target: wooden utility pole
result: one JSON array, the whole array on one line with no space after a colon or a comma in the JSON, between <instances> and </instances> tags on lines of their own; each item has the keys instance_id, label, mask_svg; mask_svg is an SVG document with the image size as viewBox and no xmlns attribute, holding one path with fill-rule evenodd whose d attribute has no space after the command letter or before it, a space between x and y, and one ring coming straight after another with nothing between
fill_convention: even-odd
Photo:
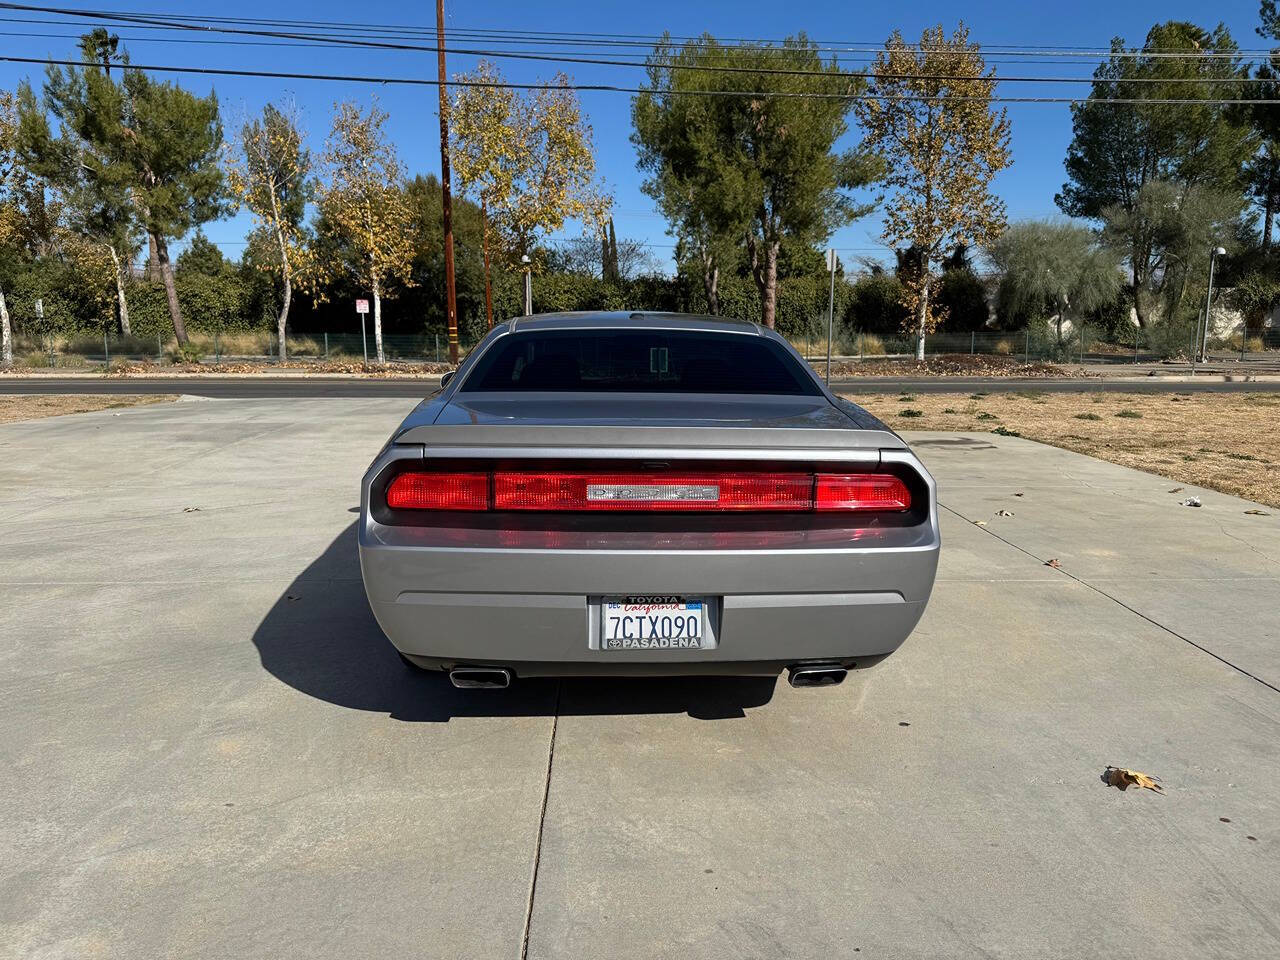
<instances>
[{"instance_id":1,"label":"wooden utility pole","mask_svg":"<svg viewBox=\"0 0 1280 960\"><path fill-rule=\"evenodd\" d=\"M482 241L485 276L485 297L487 324L487 329L492 330L493 326L490 274L490 263L488 237L487 202L482 193L481 200L482 226Z\"/></svg>"},{"instance_id":2,"label":"wooden utility pole","mask_svg":"<svg viewBox=\"0 0 1280 960\"><path fill-rule=\"evenodd\" d=\"M459 346L452 223L448 121L448 97L445 53L444 8L443 0L437 0L438 77L439 81L442 203L446 284L446 305L449 354L450 362L456 364L459 358Z\"/></svg>"}]
</instances>

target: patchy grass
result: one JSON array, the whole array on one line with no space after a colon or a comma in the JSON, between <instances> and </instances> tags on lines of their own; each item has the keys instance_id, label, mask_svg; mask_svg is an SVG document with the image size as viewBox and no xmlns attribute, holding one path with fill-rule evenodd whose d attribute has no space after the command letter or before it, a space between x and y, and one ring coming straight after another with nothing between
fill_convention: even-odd
<instances>
[{"instance_id":1,"label":"patchy grass","mask_svg":"<svg viewBox=\"0 0 1280 960\"><path fill-rule=\"evenodd\" d=\"M962 376L1007 377L1046 379L1083 375L1062 365L1038 361L1024 362L1020 355L960 354L930 354L923 362L907 357L885 357L856 360L841 360L833 363L833 377L877 376L908 377ZM815 368L819 361L813 360Z\"/></svg>"},{"instance_id":2,"label":"patchy grass","mask_svg":"<svg viewBox=\"0 0 1280 960\"><path fill-rule=\"evenodd\" d=\"M173 401L176 397L168 395L2 395L0 399L0 423L5 423L102 410Z\"/></svg>"},{"instance_id":3,"label":"patchy grass","mask_svg":"<svg viewBox=\"0 0 1280 960\"><path fill-rule=\"evenodd\" d=\"M1013 393L969 394L920 394L913 407L923 414L912 422L911 429L991 433L994 420L1014 424L1020 436L1168 477L1173 480L1218 490L1280 508L1280 394L1210 394L1181 395L1081 392L1030 398ZM900 412L894 396L841 393L884 420Z\"/></svg>"}]
</instances>

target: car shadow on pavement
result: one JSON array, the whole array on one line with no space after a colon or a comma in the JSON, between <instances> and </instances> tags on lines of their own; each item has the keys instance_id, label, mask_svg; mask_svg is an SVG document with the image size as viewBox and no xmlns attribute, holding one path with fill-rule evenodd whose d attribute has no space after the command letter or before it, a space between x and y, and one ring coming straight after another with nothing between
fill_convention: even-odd
<instances>
[{"instance_id":1,"label":"car shadow on pavement","mask_svg":"<svg viewBox=\"0 0 1280 960\"><path fill-rule=\"evenodd\" d=\"M252 636L264 668L287 685L317 699L353 709L381 712L402 721L445 722L455 717L513 716L591 715L686 713L696 719L743 718L746 709L767 704L773 695L777 679L756 677L604 678L580 679L518 679L507 691L457 690L443 673L412 671L403 665L371 613L364 592L357 555L356 524L352 523L283 591Z\"/></svg>"}]
</instances>

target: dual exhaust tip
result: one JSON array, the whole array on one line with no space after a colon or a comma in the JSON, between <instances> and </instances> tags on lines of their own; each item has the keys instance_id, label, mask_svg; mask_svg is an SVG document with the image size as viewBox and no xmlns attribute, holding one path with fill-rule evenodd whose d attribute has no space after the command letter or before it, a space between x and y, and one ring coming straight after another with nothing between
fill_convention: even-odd
<instances>
[{"instance_id":1,"label":"dual exhaust tip","mask_svg":"<svg viewBox=\"0 0 1280 960\"><path fill-rule=\"evenodd\" d=\"M813 665L809 666L795 666L788 669L788 681L792 687L798 688L803 687L833 686L841 684L845 680L848 670L843 667L832 665Z\"/></svg>"},{"instance_id":2,"label":"dual exhaust tip","mask_svg":"<svg viewBox=\"0 0 1280 960\"><path fill-rule=\"evenodd\" d=\"M504 689L510 686L512 678L511 670L504 668L480 667L460 667L449 670L449 679L456 689ZM788 671L788 681L793 688L840 685L847 677L847 669L837 666L812 665L791 667Z\"/></svg>"},{"instance_id":3,"label":"dual exhaust tip","mask_svg":"<svg viewBox=\"0 0 1280 960\"><path fill-rule=\"evenodd\" d=\"M460 689L504 689L510 686L512 676L511 671L505 668L467 668L455 668L449 671L449 678L453 686Z\"/></svg>"}]
</instances>

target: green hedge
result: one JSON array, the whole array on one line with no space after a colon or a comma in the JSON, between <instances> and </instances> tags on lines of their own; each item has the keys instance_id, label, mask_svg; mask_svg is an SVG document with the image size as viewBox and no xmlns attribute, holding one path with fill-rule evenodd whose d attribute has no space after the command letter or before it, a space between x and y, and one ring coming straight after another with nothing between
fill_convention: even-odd
<instances>
[{"instance_id":1,"label":"green hedge","mask_svg":"<svg viewBox=\"0 0 1280 960\"><path fill-rule=\"evenodd\" d=\"M625 281L607 281L587 275L556 273L533 277L535 312L611 310L692 312L709 313L701 279L683 273L673 277L647 276ZM240 270L215 274L179 269L174 278L187 329L193 334L274 329L278 293L270 277ZM12 277L6 289L16 328L23 333L77 333L115 327L115 317L108 317L82 292L86 287L70 267L45 261ZM858 333L897 334L902 326L901 285L892 274L864 276L852 282L838 276L835 285L836 334L845 337ZM784 278L779 281L775 329L793 339L825 337L830 283L827 273ZM434 308L444 297L441 281L436 279L383 300L384 330L390 335L444 333L443 311ZM290 330L297 333L359 329L352 301L365 293L343 287L326 303L313 305L307 296L296 296L290 318ZM164 287L159 281L136 279L127 285L132 332L141 338L170 335L172 328ZM980 280L945 278L939 297L956 299L946 330L973 330L986 315ZM761 314L759 293L753 280L730 274L719 282L720 315L758 323ZM494 320L500 322L523 313L523 277L519 272L496 269L493 275ZM475 342L486 330L482 287L458 298L463 342ZM38 331L32 306L35 296L44 296L45 324Z\"/></svg>"},{"instance_id":2,"label":"green hedge","mask_svg":"<svg viewBox=\"0 0 1280 960\"><path fill-rule=\"evenodd\" d=\"M231 275L212 276L193 272L180 272L175 277L175 285L185 324L189 332L210 333L272 328L275 322L269 315L252 318L247 308L245 289L237 276ZM172 326L165 289L160 281L137 280L126 287L132 333L140 337L151 337L171 334Z\"/></svg>"},{"instance_id":3,"label":"green hedge","mask_svg":"<svg viewBox=\"0 0 1280 960\"><path fill-rule=\"evenodd\" d=\"M107 323L114 323L114 318L103 319L99 306L89 294L89 284L71 265L55 260L45 260L27 265L3 279L6 304L16 336L39 337L49 334L72 334L102 330ZM43 320L36 315L36 300L43 303Z\"/></svg>"}]
</instances>

